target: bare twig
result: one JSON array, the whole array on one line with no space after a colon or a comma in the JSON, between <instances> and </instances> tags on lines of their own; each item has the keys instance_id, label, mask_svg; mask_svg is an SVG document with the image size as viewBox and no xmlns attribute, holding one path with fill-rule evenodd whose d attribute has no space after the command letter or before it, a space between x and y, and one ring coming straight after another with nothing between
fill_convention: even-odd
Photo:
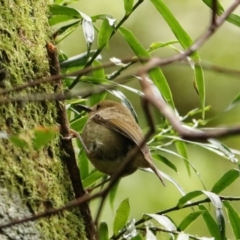
<instances>
[{"instance_id":1,"label":"bare twig","mask_svg":"<svg viewBox=\"0 0 240 240\"><path fill-rule=\"evenodd\" d=\"M82 197L70 202L66 205L62 207L54 209L50 209L42 213L34 214L32 216L26 217L22 219L18 219L14 220L11 222L3 224L0 224L0 229L9 227L26 222L31 221L33 221L44 217L51 216L58 213L71 208L76 207L88 201L97 197L98 197L99 193L91 196L87 195L82 196Z\"/></svg>"},{"instance_id":2,"label":"bare twig","mask_svg":"<svg viewBox=\"0 0 240 240\"><path fill-rule=\"evenodd\" d=\"M224 128L220 128L202 131L198 130L190 130L185 128L175 114L171 107L161 98L156 98L153 92L145 90L148 88L151 89L151 86L149 82L144 80L139 82L143 85L142 86L143 90L146 91L145 95L145 99L151 104L157 108L158 108L161 113L168 119L174 130L176 130L182 138L190 140L202 140L210 138L217 138L229 136L236 135L240 133L240 126ZM49 95L41 94L30 94L26 96L18 96L10 98L0 98L0 104L7 104L13 102L33 102L50 101L54 101L56 100L61 101L66 99L70 99L78 97L79 95L83 96L89 95L89 90L85 91L81 91L73 93L69 92ZM104 91L107 89L115 88L117 86L111 85L109 86L104 86L105 89L99 88L90 93L92 94L99 93Z\"/></svg>"},{"instance_id":3,"label":"bare twig","mask_svg":"<svg viewBox=\"0 0 240 240\"><path fill-rule=\"evenodd\" d=\"M83 69L66 74L50 76L44 78L33 80L35 81L30 81L25 84L20 85L13 88L2 90L1 89L0 94L1 96L11 92L15 92L31 87L37 86L44 83L52 82L56 81L60 79L63 79L68 77L81 75L86 74L95 70L116 66L115 63L111 62L106 62L101 65L93 67L91 66L87 67ZM149 58L134 58L130 57L122 60L121 59L122 63L133 63L142 61L143 62L149 61Z\"/></svg>"},{"instance_id":4,"label":"bare twig","mask_svg":"<svg viewBox=\"0 0 240 240\"><path fill-rule=\"evenodd\" d=\"M224 67L217 65L212 64L205 62L200 61L202 62L200 63L193 63L197 66L199 66L205 70L212 71L225 74L229 76L231 76L229 75L235 76L239 78L240 74L240 70ZM182 61L178 64L189 66L189 64L188 62L184 62Z\"/></svg>"},{"instance_id":5,"label":"bare twig","mask_svg":"<svg viewBox=\"0 0 240 240\"><path fill-rule=\"evenodd\" d=\"M211 25L213 25L213 27L216 23L216 18L218 11L218 4L217 0L212 0L212 14Z\"/></svg>"},{"instance_id":6,"label":"bare twig","mask_svg":"<svg viewBox=\"0 0 240 240\"><path fill-rule=\"evenodd\" d=\"M203 131L193 129L191 130L184 127L180 121L176 116L172 108L161 98L157 98L151 90L151 86L149 82L142 76L143 80L139 82L141 83L145 98L148 102L157 108L168 120L172 126L175 131L184 139L193 140L205 140L209 138L214 138L227 136L231 135L235 135L240 133L240 126L238 126L230 128L222 128L214 129Z\"/></svg>"},{"instance_id":7,"label":"bare twig","mask_svg":"<svg viewBox=\"0 0 240 240\"><path fill-rule=\"evenodd\" d=\"M1 90L0 93L1 96L11 92L15 92L20 91L27 88L32 87L38 86L38 85L50 82L54 82L60 79L64 79L64 78L72 76L76 76L80 74L86 74L95 70L101 69L104 68L109 68L115 66L115 63L111 62L106 62L99 66L93 67L91 66L84 69L66 74L50 76L32 81L29 82L25 84L20 85L10 89ZM230 75L234 75L238 76L240 75L240 71L239 70L226 68L219 66L214 65L201 62L202 63L194 63L198 66L200 66L205 69L218 72L223 73ZM122 63L126 63L127 65L131 65L137 62L146 62L150 60L152 58L137 58L129 57L131 58L122 59L121 61ZM121 68L111 75L109 79L114 79L122 70L122 68ZM182 64L187 64L184 62L182 62ZM180 62L183 59L179 59ZM164 63L163 61L163 65L167 65ZM131 77L129 76L125 76L125 78L127 77ZM87 95L90 94L89 92ZM160 63L159 66L161 65Z\"/></svg>"}]
</instances>

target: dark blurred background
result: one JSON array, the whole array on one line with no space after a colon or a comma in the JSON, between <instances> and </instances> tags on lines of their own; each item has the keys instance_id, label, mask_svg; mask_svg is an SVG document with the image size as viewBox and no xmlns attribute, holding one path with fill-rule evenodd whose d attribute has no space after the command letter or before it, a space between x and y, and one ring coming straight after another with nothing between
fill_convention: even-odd
<instances>
[{"instance_id":1,"label":"dark blurred background","mask_svg":"<svg viewBox=\"0 0 240 240\"><path fill-rule=\"evenodd\" d=\"M140 171L121 180L117 194L117 198L113 209L106 203L101 219L111 225L115 211L121 201L126 198L130 198L131 212L131 217L139 219L142 213L151 213L175 206L180 195L178 191L168 181L166 187L162 186L155 175ZM229 111L224 111L240 91L240 77L236 76L204 70L206 82L206 105L210 105L211 109L206 113L206 118L212 118L208 126L240 125L240 104ZM209 39L199 51L203 63L218 65L224 68L232 68L240 70L240 49L239 45L240 29L226 21L223 26ZM131 30L144 47L148 48L151 43L175 40L175 37L161 16L149 1L145 0L122 26ZM177 109L182 116L192 109L200 107L199 98L193 86L193 72L188 65L177 63L162 67L171 89ZM210 21L211 11L201 0L167 0L166 3L179 22L192 39L196 40L206 29ZM226 172L230 169L239 167L228 160L195 145L188 145L189 161L199 172L207 190L211 190L214 183ZM83 0L71 5L89 16L106 13L110 14L119 21L124 15L123 1L115 0ZM178 167L178 175L161 164L156 163L160 169L173 177L182 185L186 192L204 189L200 181L194 172L189 176L183 161L168 154L163 154ZM123 58L132 57L134 54L120 34L116 33L110 42L109 47L102 52L103 61L109 61L109 57ZM81 27L60 44L60 48L69 56L79 54L87 50ZM130 92L124 91L135 107L140 120L140 125L144 128L146 124L138 96ZM202 236L210 236L202 220L185 231ZM240 150L240 137L227 137L221 141L229 147ZM223 195L239 196L239 179L233 185L224 191ZM178 225L190 209L171 213L173 219ZM169 48L164 48L154 53L155 56L164 57L174 55L175 51ZM128 69L124 74L134 74L139 66L135 66ZM232 2L231 0L219 1L226 9ZM138 82L134 80L128 84L133 87L139 87ZM96 200L92 205L93 213L98 205ZM228 230L228 237L233 238L232 232ZM97 45L95 40L92 49L96 49ZM235 13L240 14L240 8ZM240 207L234 204L240 212ZM100 27L100 20L96 25ZM178 44L174 46L181 49ZM174 146L170 149L175 151Z\"/></svg>"}]
</instances>

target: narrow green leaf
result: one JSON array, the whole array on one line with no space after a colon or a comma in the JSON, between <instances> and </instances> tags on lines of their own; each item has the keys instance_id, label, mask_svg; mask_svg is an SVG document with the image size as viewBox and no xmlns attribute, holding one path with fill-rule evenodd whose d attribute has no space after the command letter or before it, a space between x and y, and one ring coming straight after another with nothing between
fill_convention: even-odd
<instances>
[{"instance_id":1,"label":"narrow green leaf","mask_svg":"<svg viewBox=\"0 0 240 240\"><path fill-rule=\"evenodd\" d=\"M148 50L149 54L150 53L154 51L159 49L160 48L173 44L178 43L178 41L174 40L175 41L161 42L155 42L151 44Z\"/></svg>"},{"instance_id":2,"label":"narrow green leaf","mask_svg":"<svg viewBox=\"0 0 240 240\"><path fill-rule=\"evenodd\" d=\"M98 236L100 240L107 240L109 239L108 234L108 227L106 222L101 222L99 227Z\"/></svg>"},{"instance_id":3,"label":"narrow green leaf","mask_svg":"<svg viewBox=\"0 0 240 240\"><path fill-rule=\"evenodd\" d=\"M192 39L190 37L182 27L163 1L161 0L150 0L165 20L169 26L179 42L182 46L185 49L189 48L193 43ZM205 86L203 73L201 67L196 65L194 68L194 72L196 85L200 98L201 105L203 118L204 118L205 98ZM195 52L190 56L193 60L193 62L197 62L197 64L200 60L200 59L197 52Z\"/></svg>"},{"instance_id":4,"label":"narrow green leaf","mask_svg":"<svg viewBox=\"0 0 240 240\"><path fill-rule=\"evenodd\" d=\"M166 101L174 108L174 104L171 91L164 75L159 67L155 67L157 68L152 69L149 73L151 79L160 91ZM138 57L145 57L150 58L151 56L147 51L140 43L136 38L133 33L126 29L120 26L119 30L122 35L134 52Z\"/></svg>"},{"instance_id":5,"label":"narrow green leaf","mask_svg":"<svg viewBox=\"0 0 240 240\"><path fill-rule=\"evenodd\" d=\"M190 200L202 194L203 194L203 192L199 190L195 190L197 191L193 191L188 193L179 199L177 206L181 208L182 206Z\"/></svg>"},{"instance_id":6,"label":"narrow green leaf","mask_svg":"<svg viewBox=\"0 0 240 240\"><path fill-rule=\"evenodd\" d=\"M134 0L124 0L124 4L125 14L128 15L132 12L132 8L134 3Z\"/></svg>"},{"instance_id":7,"label":"narrow green leaf","mask_svg":"<svg viewBox=\"0 0 240 240\"><path fill-rule=\"evenodd\" d=\"M110 190L109 195L109 199L112 210L113 209L114 203L117 193L118 188L120 181L120 179L119 179Z\"/></svg>"},{"instance_id":8,"label":"narrow green leaf","mask_svg":"<svg viewBox=\"0 0 240 240\"><path fill-rule=\"evenodd\" d=\"M223 240L227 239L225 235L226 233L225 229L226 229L225 219L224 214L222 209L216 209L216 215L217 221L219 228L220 235L222 240Z\"/></svg>"},{"instance_id":9,"label":"narrow green leaf","mask_svg":"<svg viewBox=\"0 0 240 240\"><path fill-rule=\"evenodd\" d=\"M135 88L131 87L121 84L116 84L116 85L125 89L129 91L134 93L135 94L140 95L138 96L143 96L143 92L139 90L138 90Z\"/></svg>"},{"instance_id":10,"label":"narrow green leaf","mask_svg":"<svg viewBox=\"0 0 240 240\"><path fill-rule=\"evenodd\" d=\"M67 7L65 6L61 6L57 4L53 4L49 6L49 10L52 15L65 15L69 16L82 18L81 13L77 10L74 8Z\"/></svg>"},{"instance_id":11,"label":"narrow green leaf","mask_svg":"<svg viewBox=\"0 0 240 240\"><path fill-rule=\"evenodd\" d=\"M226 20L231 23L238 27L240 27L240 16L235 14L230 14L227 18Z\"/></svg>"},{"instance_id":12,"label":"narrow green leaf","mask_svg":"<svg viewBox=\"0 0 240 240\"><path fill-rule=\"evenodd\" d=\"M156 147L156 146L151 148L155 149L154 150L162 152L165 152L169 154L177 157L181 159L187 164L189 165L194 172L198 177L200 181L201 182L204 189L205 189L205 186L198 171L197 170L189 161L185 159L180 155L174 151L164 148L158 146ZM165 136L165 137L176 140L180 140L182 141L182 139L181 139L177 136ZM189 143L193 143L192 142L186 141L185 139L185 142ZM195 142L194 144L196 144Z\"/></svg>"},{"instance_id":13,"label":"narrow green leaf","mask_svg":"<svg viewBox=\"0 0 240 240\"><path fill-rule=\"evenodd\" d=\"M225 157L229 160L234 163L238 163L238 159L236 158L234 153L233 153L231 149L221 142L215 139L208 139L209 142L222 153L223 153Z\"/></svg>"},{"instance_id":14,"label":"narrow green leaf","mask_svg":"<svg viewBox=\"0 0 240 240\"><path fill-rule=\"evenodd\" d=\"M73 129L78 132L81 132L87 120L87 116L81 117L80 115L79 117L75 119L72 121L71 121L70 125L71 129Z\"/></svg>"},{"instance_id":15,"label":"narrow green leaf","mask_svg":"<svg viewBox=\"0 0 240 240\"><path fill-rule=\"evenodd\" d=\"M93 77L100 78L105 78L105 72L101 62L96 60L94 60L92 66L93 68L96 67L102 67L93 71Z\"/></svg>"},{"instance_id":16,"label":"narrow green leaf","mask_svg":"<svg viewBox=\"0 0 240 240\"><path fill-rule=\"evenodd\" d=\"M198 206L200 210L204 211L202 215L206 225L211 235L211 236L215 238L215 240L222 240L220 236L219 228L217 224L209 212L203 205L200 205Z\"/></svg>"},{"instance_id":17,"label":"narrow green leaf","mask_svg":"<svg viewBox=\"0 0 240 240\"><path fill-rule=\"evenodd\" d=\"M101 101L105 99L107 94L107 92L102 92L100 93L91 95L91 97L89 97L89 101L91 106L92 106Z\"/></svg>"},{"instance_id":18,"label":"narrow green leaf","mask_svg":"<svg viewBox=\"0 0 240 240\"><path fill-rule=\"evenodd\" d=\"M194 222L199 216L203 214L204 211L195 211L197 212L193 212L186 216L181 222L178 227L178 230L179 228L182 232L184 230Z\"/></svg>"},{"instance_id":19,"label":"narrow green leaf","mask_svg":"<svg viewBox=\"0 0 240 240\"><path fill-rule=\"evenodd\" d=\"M240 171L237 169L232 169L230 170L223 175L214 185L211 191L215 193L220 193L222 191L237 179L240 175Z\"/></svg>"},{"instance_id":20,"label":"narrow green leaf","mask_svg":"<svg viewBox=\"0 0 240 240\"><path fill-rule=\"evenodd\" d=\"M60 67L63 69L76 67L85 66L85 65L87 62L89 57L92 57L96 52L96 50L92 50L89 52L85 52L81 54L77 55L74 56L67 59L67 60L60 62Z\"/></svg>"},{"instance_id":21,"label":"narrow green leaf","mask_svg":"<svg viewBox=\"0 0 240 240\"><path fill-rule=\"evenodd\" d=\"M54 0L55 4L63 5L67 5L72 3L75 2L80 1L78 0L55 0L55 2Z\"/></svg>"},{"instance_id":22,"label":"narrow green leaf","mask_svg":"<svg viewBox=\"0 0 240 240\"><path fill-rule=\"evenodd\" d=\"M110 19L114 19L112 15L108 14L101 14L97 15L91 16L92 21L95 22L98 20L103 20L107 18Z\"/></svg>"},{"instance_id":23,"label":"narrow green leaf","mask_svg":"<svg viewBox=\"0 0 240 240\"><path fill-rule=\"evenodd\" d=\"M194 71L195 81L198 93L200 97L202 112L202 116L204 120L205 117L205 87L205 83L203 71L201 67L197 65L194 66ZM198 55L195 59L197 60L199 58Z\"/></svg>"},{"instance_id":24,"label":"narrow green leaf","mask_svg":"<svg viewBox=\"0 0 240 240\"><path fill-rule=\"evenodd\" d=\"M98 94L93 94L89 99L90 106L92 106L101 101L104 100L107 94L107 92L103 92ZM98 69L93 71L93 78L100 79L105 79L105 73L104 68L100 68ZM93 69L95 67L103 66L102 65L102 63L96 60L94 60L92 64ZM108 81L107 78L106 81Z\"/></svg>"},{"instance_id":25,"label":"narrow green leaf","mask_svg":"<svg viewBox=\"0 0 240 240\"><path fill-rule=\"evenodd\" d=\"M96 184L96 182L100 180L105 174L102 173L96 170L95 170L91 172L86 178L82 180L83 186L85 188L89 187L95 184Z\"/></svg>"},{"instance_id":26,"label":"narrow green leaf","mask_svg":"<svg viewBox=\"0 0 240 240\"><path fill-rule=\"evenodd\" d=\"M146 214L145 212L145 215L149 216L154 219L160 224L167 230L171 231L175 231L176 229L176 227L172 221L166 216L155 214Z\"/></svg>"},{"instance_id":27,"label":"narrow green leaf","mask_svg":"<svg viewBox=\"0 0 240 240\"><path fill-rule=\"evenodd\" d=\"M229 110L234 107L234 106L240 102L240 93L238 93L238 94L231 103L228 107L227 110Z\"/></svg>"},{"instance_id":28,"label":"narrow green leaf","mask_svg":"<svg viewBox=\"0 0 240 240\"><path fill-rule=\"evenodd\" d=\"M85 151L81 151L78 155L79 168L80 170L81 178L84 179L89 175L89 164L88 159L86 155L86 152Z\"/></svg>"},{"instance_id":29,"label":"narrow green leaf","mask_svg":"<svg viewBox=\"0 0 240 240\"><path fill-rule=\"evenodd\" d=\"M177 172L177 167L170 161L165 157L159 154L156 154L156 153L152 155L154 159L155 159L161 162L172 169L176 172Z\"/></svg>"},{"instance_id":30,"label":"narrow green leaf","mask_svg":"<svg viewBox=\"0 0 240 240\"><path fill-rule=\"evenodd\" d=\"M64 16L63 15L77 19L81 20L84 19L87 21L91 22L92 21L90 17L84 13L77 10L77 9L69 7L57 5L58 4L53 4L51 5L50 5L49 9L50 13L54 16L55 14L56 16L60 15Z\"/></svg>"},{"instance_id":31,"label":"narrow green leaf","mask_svg":"<svg viewBox=\"0 0 240 240\"><path fill-rule=\"evenodd\" d=\"M125 225L127 223L130 211L129 201L128 199L124 199L126 200L122 201L116 212L116 215L114 221L113 231L116 236L119 232Z\"/></svg>"},{"instance_id":32,"label":"narrow green leaf","mask_svg":"<svg viewBox=\"0 0 240 240\"><path fill-rule=\"evenodd\" d=\"M222 240L226 239L225 238L225 220L224 215L222 209L222 204L221 200L217 194L207 191L202 191L211 201L215 208L217 221L219 229L219 233Z\"/></svg>"},{"instance_id":33,"label":"narrow green leaf","mask_svg":"<svg viewBox=\"0 0 240 240\"><path fill-rule=\"evenodd\" d=\"M79 24L79 22L75 23L73 23L66 26L62 27L61 28L57 30L57 35L55 39L56 44L57 44L67 37L69 35L78 28Z\"/></svg>"},{"instance_id":34,"label":"narrow green leaf","mask_svg":"<svg viewBox=\"0 0 240 240\"><path fill-rule=\"evenodd\" d=\"M167 23L178 40L181 45L186 49L190 46L191 46L193 42L189 36L181 26L174 16L162 0L151 0L151 1L155 7L163 17Z\"/></svg>"},{"instance_id":35,"label":"narrow green leaf","mask_svg":"<svg viewBox=\"0 0 240 240\"><path fill-rule=\"evenodd\" d=\"M114 84L105 78L98 78L90 76L83 76L83 78L82 76L80 80L79 78L79 82L87 82L98 85L101 84L112 85Z\"/></svg>"},{"instance_id":36,"label":"narrow green leaf","mask_svg":"<svg viewBox=\"0 0 240 240\"><path fill-rule=\"evenodd\" d=\"M187 160L188 158L188 154L186 144L182 141L176 141L175 144L176 148L178 152L183 158ZM187 161L184 161L186 167L188 172L189 176L191 176L191 170L190 166Z\"/></svg>"},{"instance_id":37,"label":"narrow green leaf","mask_svg":"<svg viewBox=\"0 0 240 240\"><path fill-rule=\"evenodd\" d=\"M68 104L72 106L70 107L74 107L78 105L79 104L81 104L86 103L86 99L80 98L76 98L78 99L70 99L66 100L66 104L68 105ZM81 112L80 110L79 112ZM76 109L77 111L77 108Z\"/></svg>"},{"instance_id":38,"label":"narrow green leaf","mask_svg":"<svg viewBox=\"0 0 240 240\"><path fill-rule=\"evenodd\" d=\"M239 214L231 205L228 201L224 201L223 203L227 210L229 218L231 225L232 228L234 233L235 239L240 239L240 218Z\"/></svg>"},{"instance_id":39,"label":"narrow green leaf","mask_svg":"<svg viewBox=\"0 0 240 240\"><path fill-rule=\"evenodd\" d=\"M51 26L53 26L58 24L63 23L63 24L71 20L79 21L79 18L74 16L62 15L56 15L52 16L49 20L50 27Z\"/></svg>"},{"instance_id":40,"label":"narrow green leaf","mask_svg":"<svg viewBox=\"0 0 240 240\"><path fill-rule=\"evenodd\" d=\"M99 31L98 38L98 48L101 49L106 46L109 40L113 30L113 28L110 24L108 19L106 17L103 21Z\"/></svg>"},{"instance_id":41,"label":"narrow green leaf","mask_svg":"<svg viewBox=\"0 0 240 240\"><path fill-rule=\"evenodd\" d=\"M218 15L222 13L224 10L224 9L220 3L219 2L218 0L217 3L217 13ZM202 0L208 7L212 8L212 0Z\"/></svg>"}]
</instances>

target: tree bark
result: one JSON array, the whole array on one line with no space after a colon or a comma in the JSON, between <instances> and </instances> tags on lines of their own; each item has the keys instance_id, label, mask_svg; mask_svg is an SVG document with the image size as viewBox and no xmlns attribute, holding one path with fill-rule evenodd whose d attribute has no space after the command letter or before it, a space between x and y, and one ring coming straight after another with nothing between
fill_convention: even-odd
<instances>
[{"instance_id":1,"label":"tree bark","mask_svg":"<svg viewBox=\"0 0 240 240\"><path fill-rule=\"evenodd\" d=\"M66 158L60 158L68 155L60 149L59 137L56 137L40 149L36 149L34 141L34 128L55 126L58 118L59 111L54 102L31 103L27 102L23 104L8 104L0 107L0 130L1 136L7 133L8 137L4 137L0 137L0 224L20 219L35 213L43 212L51 208L56 208L64 205L78 196L71 182L67 165ZM47 1L43 0L32 1L28 0L13 1L9 0L0 0L0 90L8 89L31 81L49 75L49 65L47 53L45 46L48 41L51 30L47 22L48 6ZM90 227L86 225L86 219L82 218L82 212L78 208L60 213L51 217L6 228L0 229L0 239L94 239L95 232L87 204L84 209L89 215ZM20 92L13 92L3 97L20 95L27 98L28 93L52 93L55 89L54 84L45 84L40 86L25 89ZM13 136L23 140L24 144L13 144ZM86 232L92 228L92 233Z\"/></svg>"}]
</instances>

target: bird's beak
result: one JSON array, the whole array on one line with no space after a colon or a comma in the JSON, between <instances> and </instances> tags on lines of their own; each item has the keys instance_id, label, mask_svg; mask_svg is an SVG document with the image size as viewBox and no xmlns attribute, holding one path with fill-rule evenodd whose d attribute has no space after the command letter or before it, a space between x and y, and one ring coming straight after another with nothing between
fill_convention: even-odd
<instances>
[{"instance_id":1,"label":"bird's beak","mask_svg":"<svg viewBox=\"0 0 240 240\"><path fill-rule=\"evenodd\" d=\"M84 111L88 112L88 113L92 111L93 110L89 107L79 104L78 104L74 106Z\"/></svg>"}]
</instances>

